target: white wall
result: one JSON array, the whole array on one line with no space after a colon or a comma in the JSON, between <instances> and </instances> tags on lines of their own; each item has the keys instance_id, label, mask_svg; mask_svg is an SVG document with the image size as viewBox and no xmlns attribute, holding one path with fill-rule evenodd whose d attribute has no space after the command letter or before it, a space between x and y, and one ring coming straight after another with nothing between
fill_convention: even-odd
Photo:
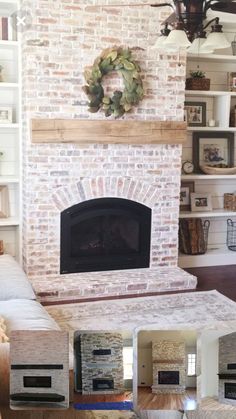
<instances>
[{"instance_id":1,"label":"white wall","mask_svg":"<svg viewBox=\"0 0 236 419\"><path fill-rule=\"evenodd\" d=\"M140 348L138 351L138 386L152 386L153 382L152 371L152 348Z\"/></svg>"},{"instance_id":2,"label":"white wall","mask_svg":"<svg viewBox=\"0 0 236 419\"><path fill-rule=\"evenodd\" d=\"M219 343L218 338L222 335L222 331L209 331L202 334L201 345L201 397L216 397L218 394L218 363Z\"/></svg>"}]
</instances>

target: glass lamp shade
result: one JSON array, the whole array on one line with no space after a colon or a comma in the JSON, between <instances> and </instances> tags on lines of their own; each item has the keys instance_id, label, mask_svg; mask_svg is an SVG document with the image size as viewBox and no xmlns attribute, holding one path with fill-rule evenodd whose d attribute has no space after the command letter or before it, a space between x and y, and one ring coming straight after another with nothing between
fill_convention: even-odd
<instances>
[{"instance_id":1,"label":"glass lamp shade","mask_svg":"<svg viewBox=\"0 0 236 419\"><path fill-rule=\"evenodd\" d=\"M195 54L209 54L213 53L213 47L212 49L209 45L208 49L205 45L206 38L195 38L190 47L188 50L188 53Z\"/></svg>"},{"instance_id":2,"label":"glass lamp shade","mask_svg":"<svg viewBox=\"0 0 236 419\"><path fill-rule=\"evenodd\" d=\"M165 41L164 40L163 46L169 47L170 46L174 46L180 48L187 48L191 46L191 42L189 41L185 32L185 31L178 29L173 29L170 33Z\"/></svg>"},{"instance_id":3,"label":"glass lamp shade","mask_svg":"<svg viewBox=\"0 0 236 419\"><path fill-rule=\"evenodd\" d=\"M204 48L221 49L227 48L231 46L230 42L227 39L223 32L211 32L208 36L206 40L203 45Z\"/></svg>"},{"instance_id":4,"label":"glass lamp shade","mask_svg":"<svg viewBox=\"0 0 236 419\"><path fill-rule=\"evenodd\" d=\"M163 44L167 38L167 36L160 35L157 39L157 40L154 45L153 48L159 48L163 47Z\"/></svg>"}]
</instances>

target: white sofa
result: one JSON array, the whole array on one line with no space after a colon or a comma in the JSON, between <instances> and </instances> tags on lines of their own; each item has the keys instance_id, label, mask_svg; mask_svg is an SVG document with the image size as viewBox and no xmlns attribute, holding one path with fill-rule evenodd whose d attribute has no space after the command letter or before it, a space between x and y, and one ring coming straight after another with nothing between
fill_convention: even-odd
<instances>
[{"instance_id":1,"label":"white sofa","mask_svg":"<svg viewBox=\"0 0 236 419\"><path fill-rule=\"evenodd\" d=\"M6 333L9 336L12 330L60 330L60 329L56 322L52 319L44 308L36 301L36 297L32 288L25 274L17 262L9 255L0 255L0 317L4 317L7 328ZM0 406L3 404L9 404L9 343L0 343Z\"/></svg>"}]
</instances>

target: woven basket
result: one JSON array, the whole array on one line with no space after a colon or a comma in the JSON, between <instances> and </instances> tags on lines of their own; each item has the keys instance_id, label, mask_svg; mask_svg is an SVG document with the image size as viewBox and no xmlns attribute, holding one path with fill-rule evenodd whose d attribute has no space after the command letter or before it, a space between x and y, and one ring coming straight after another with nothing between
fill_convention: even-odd
<instances>
[{"instance_id":1,"label":"woven basket","mask_svg":"<svg viewBox=\"0 0 236 419\"><path fill-rule=\"evenodd\" d=\"M236 195L228 193L225 193L224 196L224 209L226 209L232 211L236 211Z\"/></svg>"},{"instance_id":2,"label":"woven basket","mask_svg":"<svg viewBox=\"0 0 236 419\"><path fill-rule=\"evenodd\" d=\"M206 78L187 78L186 81L186 90L205 90L205 91L210 89L210 79Z\"/></svg>"}]
</instances>

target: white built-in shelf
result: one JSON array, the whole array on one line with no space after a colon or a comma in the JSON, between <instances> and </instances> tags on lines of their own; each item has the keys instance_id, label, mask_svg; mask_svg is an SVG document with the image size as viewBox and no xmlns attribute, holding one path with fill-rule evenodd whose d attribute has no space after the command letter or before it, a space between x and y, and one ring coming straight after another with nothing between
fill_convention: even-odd
<instances>
[{"instance_id":1,"label":"white built-in shelf","mask_svg":"<svg viewBox=\"0 0 236 419\"><path fill-rule=\"evenodd\" d=\"M223 209L215 209L211 211L195 211L197 212L189 211L181 211L180 214L180 218L210 218L227 217L231 217L236 216L236 211L232 211ZM235 257L236 259L236 255L235 253Z\"/></svg>"},{"instance_id":2,"label":"white built-in shelf","mask_svg":"<svg viewBox=\"0 0 236 419\"><path fill-rule=\"evenodd\" d=\"M0 0L0 11L4 13L4 15L10 15L10 14L15 12L18 8L18 0Z\"/></svg>"},{"instance_id":3,"label":"white built-in shelf","mask_svg":"<svg viewBox=\"0 0 236 419\"><path fill-rule=\"evenodd\" d=\"M179 260L178 265L182 268L202 267L207 266L212 266L227 265L236 264L236 252L229 250L226 245L222 246L209 247L206 253L202 255L191 255L179 254Z\"/></svg>"},{"instance_id":4,"label":"white built-in shelf","mask_svg":"<svg viewBox=\"0 0 236 419\"><path fill-rule=\"evenodd\" d=\"M236 181L236 175L231 174L229 175L216 175L198 174L193 174L191 175L183 175L182 174L181 179L185 181L203 180L207 180L224 179L235 179Z\"/></svg>"},{"instance_id":5,"label":"white built-in shelf","mask_svg":"<svg viewBox=\"0 0 236 419\"><path fill-rule=\"evenodd\" d=\"M3 123L5 124L1 123L3 124L0 123L0 130L3 129L18 129L20 125L17 123L7 124Z\"/></svg>"},{"instance_id":6,"label":"white built-in shelf","mask_svg":"<svg viewBox=\"0 0 236 419\"><path fill-rule=\"evenodd\" d=\"M19 177L15 176L0 176L0 185L10 184L14 184L19 183Z\"/></svg>"},{"instance_id":7,"label":"white built-in shelf","mask_svg":"<svg viewBox=\"0 0 236 419\"><path fill-rule=\"evenodd\" d=\"M18 89L19 85L18 83L10 83L0 82L0 89Z\"/></svg>"},{"instance_id":8,"label":"white built-in shelf","mask_svg":"<svg viewBox=\"0 0 236 419\"><path fill-rule=\"evenodd\" d=\"M236 56L231 55L215 54L188 54L187 57L189 61L223 61L229 63L236 63Z\"/></svg>"},{"instance_id":9,"label":"white built-in shelf","mask_svg":"<svg viewBox=\"0 0 236 419\"><path fill-rule=\"evenodd\" d=\"M4 40L0 40L0 49L4 48L5 49L17 48L19 46L19 42L17 41Z\"/></svg>"},{"instance_id":10,"label":"white built-in shelf","mask_svg":"<svg viewBox=\"0 0 236 419\"><path fill-rule=\"evenodd\" d=\"M186 90L185 92L186 96L193 96L208 97L212 97L225 96L232 97L236 96L236 92L224 91L202 90Z\"/></svg>"},{"instance_id":11,"label":"white built-in shelf","mask_svg":"<svg viewBox=\"0 0 236 419\"><path fill-rule=\"evenodd\" d=\"M216 132L223 131L232 132L236 132L236 127L211 127L205 126L207 127L187 127L187 131L193 132L194 131L201 131Z\"/></svg>"},{"instance_id":12,"label":"white built-in shelf","mask_svg":"<svg viewBox=\"0 0 236 419\"><path fill-rule=\"evenodd\" d=\"M0 227L13 226L18 226L19 224L19 218L15 217L10 217L6 218L0 218Z\"/></svg>"}]
</instances>

